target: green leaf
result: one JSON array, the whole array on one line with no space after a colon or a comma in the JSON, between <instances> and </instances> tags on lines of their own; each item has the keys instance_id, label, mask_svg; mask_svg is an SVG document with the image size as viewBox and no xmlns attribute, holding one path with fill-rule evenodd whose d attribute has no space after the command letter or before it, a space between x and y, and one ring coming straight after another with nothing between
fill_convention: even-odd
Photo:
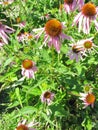
<instances>
[{"instance_id":1,"label":"green leaf","mask_svg":"<svg viewBox=\"0 0 98 130\"><path fill-rule=\"evenodd\" d=\"M20 93L19 90L20 92L19 88L16 88L15 91L16 95L21 107L23 107L22 104Z\"/></svg>"}]
</instances>

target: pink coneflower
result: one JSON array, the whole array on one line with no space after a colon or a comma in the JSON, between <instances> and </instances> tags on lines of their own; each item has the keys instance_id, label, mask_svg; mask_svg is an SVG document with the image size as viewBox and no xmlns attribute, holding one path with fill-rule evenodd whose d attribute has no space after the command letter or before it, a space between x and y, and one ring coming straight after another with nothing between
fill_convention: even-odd
<instances>
[{"instance_id":1,"label":"pink coneflower","mask_svg":"<svg viewBox=\"0 0 98 130\"><path fill-rule=\"evenodd\" d=\"M53 99L54 99L54 93L53 93L49 91L46 91L42 93L41 97L41 101L47 103L49 106L51 104Z\"/></svg>"},{"instance_id":2,"label":"pink coneflower","mask_svg":"<svg viewBox=\"0 0 98 130\"><path fill-rule=\"evenodd\" d=\"M70 60L76 60L77 63L81 58L82 60L82 56L85 55L84 50L84 48L80 46L78 42L75 44L71 44L71 49L68 53L67 56L69 56Z\"/></svg>"},{"instance_id":3,"label":"pink coneflower","mask_svg":"<svg viewBox=\"0 0 98 130\"><path fill-rule=\"evenodd\" d=\"M6 44L8 44L8 40L9 38L6 33L13 33L15 30L11 28L6 25L3 25L0 21L0 36Z\"/></svg>"},{"instance_id":4,"label":"pink coneflower","mask_svg":"<svg viewBox=\"0 0 98 130\"><path fill-rule=\"evenodd\" d=\"M35 32L39 31L39 32L36 36L35 34L35 38L37 38L38 39L44 31L45 34L43 46L44 44L45 46L48 41L48 46L51 47L53 45L58 53L60 53L60 48L61 44L60 40L62 39L66 39L71 40L73 39L62 32L64 27L62 23L59 21L55 19L51 19L53 20L50 20L46 23L44 28L36 29L32 30Z\"/></svg>"},{"instance_id":5,"label":"pink coneflower","mask_svg":"<svg viewBox=\"0 0 98 130\"><path fill-rule=\"evenodd\" d=\"M65 9L67 13L69 13L73 11L78 7L79 9L84 5L84 1L82 0L64 0L64 9Z\"/></svg>"},{"instance_id":6,"label":"pink coneflower","mask_svg":"<svg viewBox=\"0 0 98 130\"><path fill-rule=\"evenodd\" d=\"M15 130L37 130L33 128L31 127L37 124L35 122L35 124L32 122L30 122L30 123L26 125L26 120L22 120L24 121L18 123L18 125Z\"/></svg>"},{"instance_id":7,"label":"pink coneflower","mask_svg":"<svg viewBox=\"0 0 98 130\"><path fill-rule=\"evenodd\" d=\"M78 24L79 28L78 29L79 33L82 29L85 34L89 34L90 30L90 25L92 21L95 23L95 26L98 31L98 23L96 19L97 19L98 10L94 4L89 2L89 3L84 4L82 8L80 13L76 16L73 22L73 25L77 24L76 25Z\"/></svg>"},{"instance_id":8,"label":"pink coneflower","mask_svg":"<svg viewBox=\"0 0 98 130\"><path fill-rule=\"evenodd\" d=\"M91 93L80 93L80 97L81 95L80 100L84 101L83 102L84 106L83 108L85 108L90 105L92 106L90 107L94 107L95 97L95 95Z\"/></svg>"},{"instance_id":9,"label":"pink coneflower","mask_svg":"<svg viewBox=\"0 0 98 130\"><path fill-rule=\"evenodd\" d=\"M23 61L22 64L22 75L28 78L34 78L35 79L34 73L37 71L37 67L35 66L35 62L34 62L31 60L27 59Z\"/></svg>"}]
</instances>

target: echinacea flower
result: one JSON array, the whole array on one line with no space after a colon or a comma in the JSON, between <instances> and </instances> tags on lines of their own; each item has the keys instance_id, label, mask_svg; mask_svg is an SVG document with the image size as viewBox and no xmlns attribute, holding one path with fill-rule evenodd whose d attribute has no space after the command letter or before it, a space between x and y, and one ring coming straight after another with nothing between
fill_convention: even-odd
<instances>
[{"instance_id":1,"label":"echinacea flower","mask_svg":"<svg viewBox=\"0 0 98 130\"><path fill-rule=\"evenodd\" d=\"M44 40L44 42L42 46L41 45L41 49L44 44L45 46L48 41L48 46L51 47L53 45L58 53L60 53L60 48L61 44L60 40L62 39L66 39L71 40L73 39L62 32L64 27L64 26L61 22L56 19L52 19L47 22L46 23L44 28L36 29L32 30L35 32L39 31L39 32L36 36L35 34L35 39L36 37L38 40L42 33L45 33Z\"/></svg>"},{"instance_id":2,"label":"echinacea flower","mask_svg":"<svg viewBox=\"0 0 98 130\"><path fill-rule=\"evenodd\" d=\"M34 124L34 122L30 122L29 124L26 124L26 120L22 120L24 121L18 123L18 125L15 130L37 130L31 127L35 126L34 125L36 125L36 123Z\"/></svg>"},{"instance_id":3,"label":"echinacea flower","mask_svg":"<svg viewBox=\"0 0 98 130\"><path fill-rule=\"evenodd\" d=\"M22 64L22 75L28 78L34 78L35 79L34 73L37 71L37 67L35 66L35 62L34 62L31 60L27 59L23 61Z\"/></svg>"},{"instance_id":4,"label":"echinacea flower","mask_svg":"<svg viewBox=\"0 0 98 130\"><path fill-rule=\"evenodd\" d=\"M93 40L93 37L86 39L84 39L79 41L79 45L84 48L85 52L88 52L86 51L91 52L91 50L95 50L93 51L98 52L94 49L97 47L98 49L98 46L94 44L92 40Z\"/></svg>"},{"instance_id":5,"label":"echinacea flower","mask_svg":"<svg viewBox=\"0 0 98 130\"><path fill-rule=\"evenodd\" d=\"M82 56L85 55L84 50L84 48L79 45L78 42L75 44L71 44L71 49L67 54L68 57L69 55L70 60L76 60L77 63L81 58L82 60Z\"/></svg>"},{"instance_id":6,"label":"echinacea flower","mask_svg":"<svg viewBox=\"0 0 98 130\"><path fill-rule=\"evenodd\" d=\"M11 28L6 25L5 25L0 22L0 36L6 44L8 44L8 40L9 38L6 33L13 33L15 30Z\"/></svg>"},{"instance_id":7,"label":"echinacea flower","mask_svg":"<svg viewBox=\"0 0 98 130\"><path fill-rule=\"evenodd\" d=\"M43 92L41 96L41 102L44 102L48 104L49 106L51 104L53 99L54 99L54 93L51 92L47 90L48 91Z\"/></svg>"},{"instance_id":8,"label":"echinacea flower","mask_svg":"<svg viewBox=\"0 0 98 130\"><path fill-rule=\"evenodd\" d=\"M84 2L83 0L64 0L64 9L65 9L67 13L69 13L73 11L78 7L79 9L83 6Z\"/></svg>"},{"instance_id":9,"label":"echinacea flower","mask_svg":"<svg viewBox=\"0 0 98 130\"><path fill-rule=\"evenodd\" d=\"M80 97L81 95L80 100L84 101L83 102L84 106L83 108L85 108L90 105L91 105L92 109L94 107L95 97L95 95L91 93L80 93Z\"/></svg>"},{"instance_id":10,"label":"echinacea flower","mask_svg":"<svg viewBox=\"0 0 98 130\"><path fill-rule=\"evenodd\" d=\"M81 12L77 15L76 16L74 19L73 23L73 27L75 24L79 26L78 29L79 33L82 29L83 33L88 34L89 34L90 30L91 21L92 22L94 22L95 26L95 27L98 31L98 25L97 18L98 10L96 6L92 3L89 2L89 3L84 4L81 9Z\"/></svg>"},{"instance_id":11,"label":"echinacea flower","mask_svg":"<svg viewBox=\"0 0 98 130\"><path fill-rule=\"evenodd\" d=\"M0 3L1 4L4 6L6 6L14 2L14 0L5 0L1 2Z\"/></svg>"}]
</instances>

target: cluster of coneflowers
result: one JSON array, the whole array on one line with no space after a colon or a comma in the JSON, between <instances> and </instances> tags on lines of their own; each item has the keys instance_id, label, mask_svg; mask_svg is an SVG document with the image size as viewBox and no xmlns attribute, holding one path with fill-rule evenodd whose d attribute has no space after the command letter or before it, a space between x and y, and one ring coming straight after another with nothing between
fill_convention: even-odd
<instances>
[{"instance_id":1,"label":"cluster of coneflowers","mask_svg":"<svg viewBox=\"0 0 98 130\"><path fill-rule=\"evenodd\" d=\"M17 36L17 40L20 42L28 41L34 37L34 38L38 40L41 36L43 34L44 34L44 38L43 43L40 47L41 50L43 46L48 46L50 49L52 46L56 49L57 53L60 53L60 49L63 41L64 41L64 39L70 40L72 43L71 45L70 43L70 49L71 48L67 55L71 60L75 60L74 59L78 62L81 58L82 60L84 55L85 57L89 51L90 53L92 49L93 50L97 51L94 49L97 47L93 42L94 37L78 40L77 42L74 41L72 37L64 33L64 29L68 28L64 25L64 22L61 22L57 19L56 18L50 19L46 17L48 20L43 28L33 29L33 37L32 34L28 32L20 32ZM91 25L93 23L94 23L96 31L98 31L98 24L97 20L98 16L98 7L96 7L93 3L89 2L85 4L84 1L85 0L64 0L64 5L60 8L62 9L63 8L68 15L76 10L79 12L75 17L72 24L73 28L74 26L78 27L78 30L79 34L82 30L82 33L86 34L86 35L90 33ZM35 78L35 76L34 75L37 70L36 63L33 61L29 59L25 59L22 63L22 74L24 77L31 78ZM8 44L9 37L7 34L15 32L15 30L0 22L0 46L1 48L4 44ZM83 97L81 99L83 100L85 107L89 105L91 105L93 106L95 100L95 96L90 91L87 93L83 93L79 94ZM49 105L50 104L51 104L54 97L54 93L50 92L52 91L46 90L48 91L43 92L41 96L41 101L44 102ZM24 123L17 126L16 130L29 130L28 126L24 125ZM26 23L25 21L20 22L20 20L18 17L17 22L18 23L17 25L18 27L23 28L25 27ZM0 2L0 4L4 5L4 6L12 3L15 0L5 0L4 2Z\"/></svg>"},{"instance_id":2,"label":"cluster of coneflowers","mask_svg":"<svg viewBox=\"0 0 98 130\"><path fill-rule=\"evenodd\" d=\"M80 100L84 101L83 102L84 107L82 108L85 108L90 105L91 105L92 109L94 107L95 97L95 96L92 91L94 89L89 85L90 84L84 86L84 93L80 93Z\"/></svg>"}]
</instances>

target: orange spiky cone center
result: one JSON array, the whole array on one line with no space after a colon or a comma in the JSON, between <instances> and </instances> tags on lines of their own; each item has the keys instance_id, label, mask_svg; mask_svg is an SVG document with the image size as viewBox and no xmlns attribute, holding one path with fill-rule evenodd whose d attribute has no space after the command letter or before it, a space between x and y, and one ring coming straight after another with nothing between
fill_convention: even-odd
<instances>
[{"instance_id":1,"label":"orange spiky cone center","mask_svg":"<svg viewBox=\"0 0 98 130\"><path fill-rule=\"evenodd\" d=\"M95 96L92 94L88 94L86 97L86 102L89 104L93 104L95 101Z\"/></svg>"},{"instance_id":2,"label":"orange spiky cone center","mask_svg":"<svg viewBox=\"0 0 98 130\"><path fill-rule=\"evenodd\" d=\"M44 98L48 99L49 98L51 97L51 93L47 91L47 92L44 93Z\"/></svg>"},{"instance_id":3,"label":"orange spiky cone center","mask_svg":"<svg viewBox=\"0 0 98 130\"><path fill-rule=\"evenodd\" d=\"M59 36L60 35L62 30L62 26L60 22L58 20L54 19L50 20L45 24L45 29L46 33L52 37Z\"/></svg>"},{"instance_id":4,"label":"orange spiky cone center","mask_svg":"<svg viewBox=\"0 0 98 130\"><path fill-rule=\"evenodd\" d=\"M18 130L29 130L29 128L25 125L22 124L20 125L15 129Z\"/></svg>"},{"instance_id":5,"label":"orange spiky cone center","mask_svg":"<svg viewBox=\"0 0 98 130\"><path fill-rule=\"evenodd\" d=\"M85 4L82 8L82 13L86 16L90 17L91 16L95 16L96 14L96 9L95 5L91 3L89 3Z\"/></svg>"},{"instance_id":6,"label":"orange spiky cone center","mask_svg":"<svg viewBox=\"0 0 98 130\"><path fill-rule=\"evenodd\" d=\"M31 69L33 66L33 62L32 61L27 59L28 60L24 60L22 64L22 66L26 69Z\"/></svg>"}]
</instances>

